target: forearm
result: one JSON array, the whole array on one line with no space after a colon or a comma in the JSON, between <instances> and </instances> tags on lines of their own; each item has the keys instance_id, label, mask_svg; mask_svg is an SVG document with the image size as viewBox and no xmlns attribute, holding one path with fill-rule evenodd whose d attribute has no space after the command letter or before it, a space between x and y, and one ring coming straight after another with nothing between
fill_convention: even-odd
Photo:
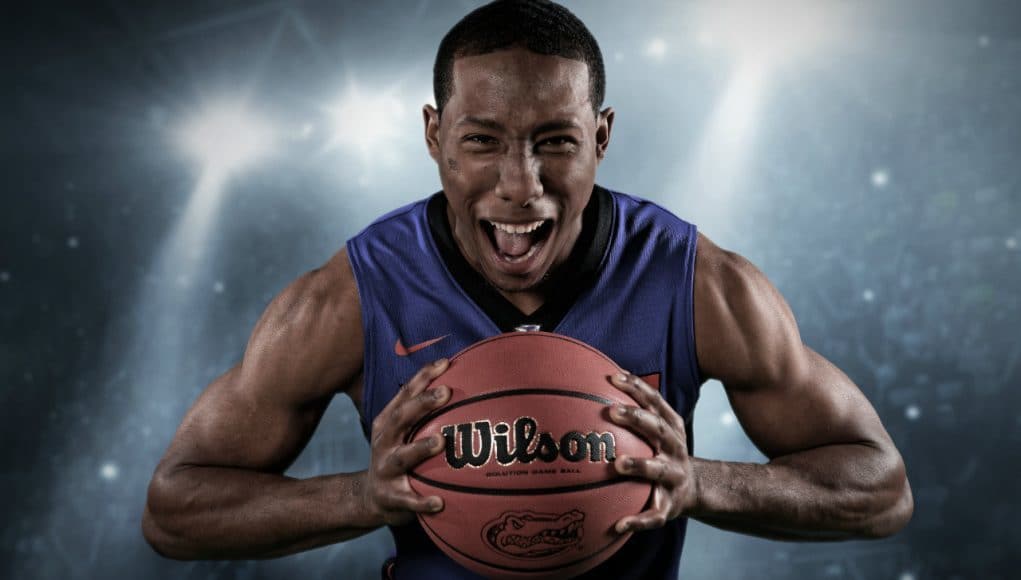
<instances>
[{"instance_id":1,"label":"forearm","mask_svg":"<svg viewBox=\"0 0 1021 580\"><path fill-rule=\"evenodd\" d=\"M383 522L368 510L362 498L365 472L324 476L300 480L279 475L239 469L212 467L187 467L153 479L143 523L144 535L159 553L175 559L240 559L277 557L354 538L381 526Z\"/></svg>"},{"instance_id":2,"label":"forearm","mask_svg":"<svg viewBox=\"0 0 1021 580\"><path fill-rule=\"evenodd\" d=\"M872 446L859 444L825 446L776 458L767 464L723 462L692 458L692 469L698 492L698 505L687 515L719 528L778 540L819 541L883 537L893 533L905 524L911 513L911 497L902 465L896 452L885 453Z\"/></svg>"}]
</instances>

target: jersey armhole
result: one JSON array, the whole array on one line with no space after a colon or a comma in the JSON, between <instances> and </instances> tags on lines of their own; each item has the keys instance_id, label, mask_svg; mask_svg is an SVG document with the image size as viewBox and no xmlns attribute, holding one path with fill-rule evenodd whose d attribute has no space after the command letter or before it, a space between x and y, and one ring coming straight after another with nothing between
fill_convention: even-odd
<instances>
[{"instance_id":1,"label":"jersey armhole","mask_svg":"<svg viewBox=\"0 0 1021 580\"><path fill-rule=\"evenodd\" d=\"M373 350L370 346L370 332L374 325L372 318L374 309L368 306L371 298L368 290L368 286L362 275L365 270L356 236L348 240L346 244L349 259L356 284L361 314L363 341L363 371L361 411L360 419L367 438L371 437L371 427L370 412L373 407L374 389L372 378L375 374Z\"/></svg>"},{"instance_id":2,"label":"jersey armhole","mask_svg":"<svg viewBox=\"0 0 1021 580\"><path fill-rule=\"evenodd\" d=\"M685 304L683 304L687 315L686 334L685 342L687 350L688 365L692 388L690 395L693 404L698 399L701 387L704 381L699 369L697 357L695 329L695 316L694 281L698 234L697 227L693 224L689 224L688 231L688 241L685 251L685 262L682 282Z\"/></svg>"}]
</instances>

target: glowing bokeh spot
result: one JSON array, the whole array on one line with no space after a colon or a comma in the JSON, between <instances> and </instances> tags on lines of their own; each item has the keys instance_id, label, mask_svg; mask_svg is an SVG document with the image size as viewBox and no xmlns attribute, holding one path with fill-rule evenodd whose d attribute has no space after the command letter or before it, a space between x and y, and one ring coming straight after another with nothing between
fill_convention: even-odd
<instances>
[{"instance_id":1,"label":"glowing bokeh spot","mask_svg":"<svg viewBox=\"0 0 1021 580\"><path fill-rule=\"evenodd\" d=\"M921 414L920 408L916 405L913 404L906 407L905 412L905 417L910 420L914 421L920 418Z\"/></svg>"},{"instance_id":2,"label":"glowing bokeh spot","mask_svg":"<svg viewBox=\"0 0 1021 580\"><path fill-rule=\"evenodd\" d=\"M884 169L876 169L872 174L870 179L872 184L875 188L881 189L887 186L889 182L889 176L888 172Z\"/></svg>"},{"instance_id":3,"label":"glowing bokeh spot","mask_svg":"<svg viewBox=\"0 0 1021 580\"><path fill-rule=\"evenodd\" d=\"M105 480L111 481L117 478L119 474L119 469L115 463L110 462L106 462L101 466L100 471L100 477Z\"/></svg>"},{"instance_id":4,"label":"glowing bokeh spot","mask_svg":"<svg viewBox=\"0 0 1021 580\"><path fill-rule=\"evenodd\" d=\"M724 411L720 416L720 422L723 426L728 427L733 426L736 422L736 417L732 411Z\"/></svg>"}]
</instances>

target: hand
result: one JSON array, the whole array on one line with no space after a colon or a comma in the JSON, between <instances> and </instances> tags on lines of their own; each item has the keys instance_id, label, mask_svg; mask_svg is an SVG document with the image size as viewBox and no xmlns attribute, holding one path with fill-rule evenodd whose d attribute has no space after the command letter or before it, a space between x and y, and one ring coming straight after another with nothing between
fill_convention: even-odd
<instances>
[{"instance_id":1,"label":"hand","mask_svg":"<svg viewBox=\"0 0 1021 580\"><path fill-rule=\"evenodd\" d=\"M615 467L619 474L647 479L654 483L651 503L646 510L636 515L622 518L615 525L616 532L623 533L658 528L694 507L697 502L697 490L688 449L684 422L655 389L633 374L610 377L610 382L637 402L638 406L613 405L609 415L615 423L626 427L645 438L653 446L654 454L653 458L638 458L622 455L615 458Z\"/></svg>"},{"instance_id":2,"label":"hand","mask_svg":"<svg viewBox=\"0 0 1021 580\"><path fill-rule=\"evenodd\" d=\"M436 496L422 497L412 490L408 482L407 473L418 464L441 451L444 446L443 438L438 434L404 444L408 431L428 412L442 405L449 399L450 389L443 384L427 390L428 384L448 368L448 359L441 359L420 369L400 390L373 421L370 446L371 457L363 492L369 511L386 525L401 525L411 522L416 512L433 513L443 510L443 500Z\"/></svg>"}]
</instances>

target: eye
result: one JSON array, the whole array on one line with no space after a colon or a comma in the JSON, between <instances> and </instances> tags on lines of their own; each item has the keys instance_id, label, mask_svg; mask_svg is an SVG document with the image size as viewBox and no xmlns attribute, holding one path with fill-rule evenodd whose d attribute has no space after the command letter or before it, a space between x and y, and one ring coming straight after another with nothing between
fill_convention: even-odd
<instances>
[{"instance_id":1,"label":"eye","mask_svg":"<svg viewBox=\"0 0 1021 580\"><path fill-rule=\"evenodd\" d=\"M537 144L537 148L542 152L555 153L570 153L575 151L577 147L577 142L573 137L567 136L555 136L541 141Z\"/></svg>"},{"instance_id":2,"label":"eye","mask_svg":"<svg viewBox=\"0 0 1021 580\"><path fill-rule=\"evenodd\" d=\"M470 145L477 146L491 146L497 143L497 140L487 135L477 134L471 134L464 137L462 141Z\"/></svg>"}]
</instances>

